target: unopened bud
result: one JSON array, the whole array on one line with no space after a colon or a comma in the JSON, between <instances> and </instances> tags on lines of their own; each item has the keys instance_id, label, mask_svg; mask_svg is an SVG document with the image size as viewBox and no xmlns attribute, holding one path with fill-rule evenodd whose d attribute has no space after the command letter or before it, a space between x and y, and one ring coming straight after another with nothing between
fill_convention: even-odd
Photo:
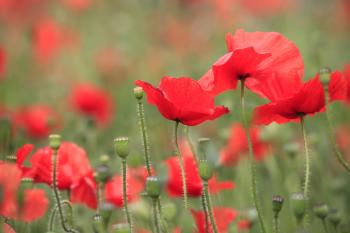
<instances>
[{"instance_id":1,"label":"unopened bud","mask_svg":"<svg viewBox=\"0 0 350 233\"><path fill-rule=\"evenodd\" d=\"M322 84L327 85L328 85L330 79L331 69L328 67L323 67L325 68L321 68L319 71L320 80Z\"/></svg>"},{"instance_id":2,"label":"unopened bud","mask_svg":"<svg viewBox=\"0 0 350 233\"><path fill-rule=\"evenodd\" d=\"M315 216L323 220L326 218L329 212L329 209L327 205L325 204L322 204L318 205L313 208L313 213L314 211Z\"/></svg>"},{"instance_id":3,"label":"unopened bud","mask_svg":"<svg viewBox=\"0 0 350 233\"><path fill-rule=\"evenodd\" d=\"M199 163L199 174L201 178L205 181L207 181L211 179L213 175L213 169L214 171L212 164L211 164L206 160L200 160Z\"/></svg>"},{"instance_id":4,"label":"unopened bud","mask_svg":"<svg viewBox=\"0 0 350 233\"><path fill-rule=\"evenodd\" d=\"M306 210L306 199L304 195L305 194L299 193L293 193L291 197L291 204L294 214L298 221L301 221L304 217Z\"/></svg>"},{"instance_id":5,"label":"unopened bud","mask_svg":"<svg viewBox=\"0 0 350 233\"><path fill-rule=\"evenodd\" d=\"M276 195L272 197L272 209L276 217L277 215L278 217L278 215L282 208L284 200L282 196Z\"/></svg>"},{"instance_id":6,"label":"unopened bud","mask_svg":"<svg viewBox=\"0 0 350 233\"><path fill-rule=\"evenodd\" d=\"M151 177L147 177L146 184L146 191L149 197L156 198L158 198L161 192L161 187L160 182L158 178L154 176L149 176Z\"/></svg>"},{"instance_id":7,"label":"unopened bud","mask_svg":"<svg viewBox=\"0 0 350 233\"><path fill-rule=\"evenodd\" d=\"M133 91L134 91L134 96L135 96L137 100L141 100L143 98L144 92L142 88L140 87L135 87Z\"/></svg>"},{"instance_id":8,"label":"unopened bud","mask_svg":"<svg viewBox=\"0 0 350 233\"><path fill-rule=\"evenodd\" d=\"M54 150L58 150L61 144L61 136L57 134L51 134L53 135L49 135L49 144L50 148Z\"/></svg>"},{"instance_id":9,"label":"unopened bud","mask_svg":"<svg viewBox=\"0 0 350 233\"><path fill-rule=\"evenodd\" d=\"M120 158L121 157L122 159L126 159L129 154L129 138L127 137L119 137L115 139L114 140L115 148L116 152Z\"/></svg>"}]
</instances>

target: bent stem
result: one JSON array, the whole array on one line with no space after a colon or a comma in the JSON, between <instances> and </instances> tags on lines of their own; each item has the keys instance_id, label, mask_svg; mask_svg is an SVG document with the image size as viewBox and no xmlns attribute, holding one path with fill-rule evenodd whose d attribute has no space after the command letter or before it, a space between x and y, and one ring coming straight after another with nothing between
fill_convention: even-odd
<instances>
[{"instance_id":1,"label":"bent stem","mask_svg":"<svg viewBox=\"0 0 350 233\"><path fill-rule=\"evenodd\" d=\"M148 176L151 176L152 175L150 157L150 148L148 138L147 129L145 119L144 109L143 104L141 99L139 100L137 100L137 109L139 121L139 124L141 132L142 142L144 149L144 154L146 166L148 174Z\"/></svg>"},{"instance_id":2,"label":"bent stem","mask_svg":"<svg viewBox=\"0 0 350 233\"><path fill-rule=\"evenodd\" d=\"M211 224L214 233L218 233L218 232L215 220L212 209L211 204L211 202L208 189L208 183L207 181L203 181L203 186L205 198L206 208L208 212L210 219Z\"/></svg>"},{"instance_id":3,"label":"bent stem","mask_svg":"<svg viewBox=\"0 0 350 233\"><path fill-rule=\"evenodd\" d=\"M52 210L51 215L50 213L48 228L48 232L54 232L54 223L57 213L58 209L58 205L56 204ZM61 201L61 203L62 206L65 205L69 208L70 213L72 213L73 210L71 204L68 200L65 200Z\"/></svg>"},{"instance_id":4,"label":"bent stem","mask_svg":"<svg viewBox=\"0 0 350 233\"><path fill-rule=\"evenodd\" d=\"M350 166L344 158L338 147L333 135L334 133L332 117L330 109L329 111L330 106L328 98L328 94L326 91L326 110L327 128L329 138L331 142L334 153L335 154L338 161L349 173L350 171Z\"/></svg>"},{"instance_id":5,"label":"bent stem","mask_svg":"<svg viewBox=\"0 0 350 233\"><path fill-rule=\"evenodd\" d=\"M174 142L176 150L176 153L178 156L179 161L180 165L182 180L183 188L183 190L184 206L186 210L188 207L187 187L186 180L186 176L184 166L183 158L181 152L179 148L178 139L178 131L179 121L177 121L175 122L174 133Z\"/></svg>"},{"instance_id":6,"label":"bent stem","mask_svg":"<svg viewBox=\"0 0 350 233\"><path fill-rule=\"evenodd\" d=\"M57 185L58 184L57 179L57 166L58 154L58 150L53 150L53 160L52 158L53 166L53 176L52 180L54 196L59 213L61 224L65 232L78 233L78 231L73 229L66 225L66 221L63 213L63 209L61 205L60 194Z\"/></svg>"},{"instance_id":7,"label":"bent stem","mask_svg":"<svg viewBox=\"0 0 350 233\"><path fill-rule=\"evenodd\" d=\"M122 170L123 182L122 183L123 187L123 198L124 208L126 215L130 233L132 232L132 227L131 216L128 208L127 191L127 183L126 179L127 173L126 175L127 170L126 166L126 159L122 159Z\"/></svg>"},{"instance_id":8,"label":"bent stem","mask_svg":"<svg viewBox=\"0 0 350 233\"><path fill-rule=\"evenodd\" d=\"M249 128L248 123L246 117L245 109L244 90L245 90L244 85L244 79L242 79L241 82L241 92L240 96L241 104L241 115L243 123L243 125L245 129L246 136L248 144L249 156L250 167L251 181L251 186L254 204L257 211L259 222L261 228L261 232L266 233L266 231L262 215L262 213L258 199L257 194L256 182L255 167L255 162L254 158L253 149L251 138L249 131Z\"/></svg>"}]
</instances>

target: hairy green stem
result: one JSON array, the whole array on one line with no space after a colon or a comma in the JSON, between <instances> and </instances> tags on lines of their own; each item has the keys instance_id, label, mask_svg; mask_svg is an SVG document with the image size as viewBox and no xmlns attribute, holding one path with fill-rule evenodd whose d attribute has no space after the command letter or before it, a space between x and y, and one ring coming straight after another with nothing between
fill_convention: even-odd
<instances>
[{"instance_id":1,"label":"hairy green stem","mask_svg":"<svg viewBox=\"0 0 350 233\"><path fill-rule=\"evenodd\" d=\"M56 204L52 210L51 214L50 215L48 223L49 223L48 226L48 232L53 232L54 230L54 223L57 213L58 209L58 205ZM61 203L62 206L65 205L69 208L70 212L72 213L73 210L71 204L68 200L62 200Z\"/></svg>"},{"instance_id":2,"label":"hairy green stem","mask_svg":"<svg viewBox=\"0 0 350 233\"><path fill-rule=\"evenodd\" d=\"M159 198L152 198L153 210L153 215L154 223L156 231L156 233L161 233L160 222L159 215L157 209L157 199Z\"/></svg>"},{"instance_id":3,"label":"hairy green stem","mask_svg":"<svg viewBox=\"0 0 350 233\"><path fill-rule=\"evenodd\" d=\"M141 98L137 103L137 109L139 121L139 124L141 132L142 139L144 150L144 154L146 166L148 174L148 176L151 176L152 174L150 156L150 146L149 146L147 130L145 119L144 109L143 104Z\"/></svg>"},{"instance_id":4,"label":"hairy green stem","mask_svg":"<svg viewBox=\"0 0 350 233\"><path fill-rule=\"evenodd\" d=\"M183 158L179 147L178 140L178 133L179 121L177 121L175 122L174 133L174 142L180 165L182 180L183 188L183 192L184 206L186 210L188 207L187 186L186 181L186 177L184 165Z\"/></svg>"},{"instance_id":5,"label":"hairy green stem","mask_svg":"<svg viewBox=\"0 0 350 233\"><path fill-rule=\"evenodd\" d=\"M249 128L248 123L246 117L245 109L244 90L245 90L244 83L244 79L242 79L241 82L241 92L240 96L241 108L241 116L243 123L243 124L245 131L248 144L249 156L250 167L251 181L251 186L254 204L257 211L259 223L261 228L261 232L266 233L266 231L262 215L262 211L259 204L256 185L255 162L253 148L251 138L249 131Z\"/></svg>"},{"instance_id":6,"label":"hairy green stem","mask_svg":"<svg viewBox=\"0 0 350 233\"><path fill-rule=\"evenodd\" d=\"M78 233L78 231L74 229L73 229L66 225L66 221L63 213L63 209L61 205L60 194L57 185L58 185L57 178L57 172L58 154L58 150L54 150L53 153L53 160L52 158L53 166L53 176L52 181L54 196L58 210L62 227L65 232Z\"/></svg>"},{"instance_id":7,"label":"hairy green stem","mask_svg":"<svg viewBox=\"0 0 350 233\"><path fill-rule=\"evenodd\" d=\"M275 214L273 223L274 233L279 233L279 218L277 214L276 216Z\"/></svg>"},{"instance_id":8,"label":"hairy green stem","mask_svg":"<svg viewBox=\"0 0 350 233\"><path fill-rule=\"evenodd\" d=\"M209 233L209 224L208 213L206 204L205 193L203 192L201 196L201 200L202 208L204 213L205 219L205 230L206 228L205 232L208 233Z\"/></svg>"},{"instance_id":9,"label":"hairy green stem","mask_svg":"<svg viewBox=\"0 0 350 233\"><path fill-rule=\"evenodd\" d=\"M302 117L299 119L301 120L300 122L303 136L305 152L305 173L304 188L303 192L306 199L308 199L309 190L310 176L311 172L310 171L310 164L311 160L309 150L307 137L305 127L304 118Z\"/></svg>"},{"instance_id":10,"label":"hairy green stem","mask_svg":"<svg viewBox=\"0 0 350 233\"><path fill-rule=\"evenodd\" d=\"M214 233L218 233L218 231L212 209L211 202L209 194L208 186L208 182L207 181L203 181L203 189L205 197L206 207L207 210L209 215L212 228Z\"/></svg>"},{"instance_id":11,"label":"hairy green stem","mask_svg":"<svg viewBox=\"0 0 350 233\"><path fill-rule=\"evenodd\" d=\"M327 127L328 135L331 142L334 153L335 154L338 161L349 173L350 171L350 166L343 156L339 149L335 139L334 138L333 134L334 134L332 115L331 116L330 106L328 98L328 92L326 92L326 111Z\"/></svg>"},{"instance_id":12,"label":"hairy green stem","mask_svg":"<svg viewBox=\"0 0 350 233\"><path fill-rule=\"evenodd\" d=\"M123 183L122 181L123 189L123 200L124 208L126 215L130 233L132 232L132 228L131 215L128 208L127 191L127 179L126 181L127 175L127 170L126 159L122 159L122 169Z\"/></svg>"}]
</instances>

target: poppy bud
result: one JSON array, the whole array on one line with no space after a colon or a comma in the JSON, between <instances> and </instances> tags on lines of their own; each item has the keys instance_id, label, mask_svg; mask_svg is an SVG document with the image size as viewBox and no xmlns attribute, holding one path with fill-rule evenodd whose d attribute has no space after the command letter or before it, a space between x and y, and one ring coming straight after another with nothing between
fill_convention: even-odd
<instances>
[{"instance_id":1,"label":"poppy bud","mask_svg":"<svg viewBox=\"0 0 350 233\"><path fill-rule=\"evenodd\" d=\"M289 143L284 146L284 150L286 153L290 158L294 158L298 153L300 149L300 147L298 143Z\"/></svg>"},{"instance_id":2,"label":"poppy bud","mask_svg":"<svg viewBox=\"0 0 350 233\"><path fill-rule=\"evenodd\" d=\"M301 221L303 218L305 214L306 210L306 199L304 195L305 194L299 193L293 193L291 196L291 204L294 214L298 221Z\"/></svg>"},{"instance_id":3,"label":"poppy bud","mask_svg":"<svg viewBox=\"0 0 350 233\"><path fill-rule=\"evenodd\" d=\"M99 159L102 164L108 164L110 160L110 157L107 155L101 155Z\"/></svg>"},{"instance_id":4,"label":"poppy bud","mask_svg":"<svg viewBox=\"0 0 350 233\"><path fill-rule=\"evenodd\" d=\"M209 138L201 138L199 139L198 140L198 145L199 151L201 158L206 159L206 153L208 149L208 147L210 140Z\"/></svg>"},{"instance_id":5,"label":"poppy bud","mask_svg":"<svg viewBox=\"0 0 350 233\"><path fill-rule=\"evenodd\" d=\"M96 172L96 181L100 182L105 183L111 178L112 174L110 167L106 164L101 164L97 166L95 170Z\"/></svg>"},{"instance_id":6,"label":"poppy bud","mask_svg":"<svg viewBox=\"0 0 350 233\"><path fill-rule=\"evenodd\" d=\"M114 226L112 227L114 231L114 233L131 233L129 232L129 228L128 224L114 224L116 225L112 225Z\"/></svg>"},{"instance_id":7,"label":"poppy bud","mask_svg":"<svg viewBox=\"0 0 350 233\"><path fill-rule=\"evenodd\" d=\"M125 159L126 159L129 154L129 138L127 137L119 137L115 139L114 140L116 153L118 154L120 158Z\"/></svg>"},{"instance_id":8,"label":"poppy bud","mask_svg":"<svg viewBox=\"0 0 350 233\"><path fill-rule=\"evenodd\" d=\"M324 220L327 216L329 212L329 209L327 205L325 204L321 204L316 206L313 208L313 211L316 217L321 218L319 219Z\"/></svg>"},{"instance_id":9,"label":"poppy bud","mask_svg":"<svg viewBox=\"0 0 350 233\"><path fill-rule=\"evenodd\" d=\"M330 77L331 69L328 67L323 67L325 68L321 68L319 71L320 80L323 85L327 86L330 79Z\"/></svg>"},{"instance_id":10,"label":"poppy bud","mask_svg":"<svg viewBox=\"0 0 350 233\"><path fill-rule=\"evenodd\" d=\"M272 209L276 217L277 215L278 217L278 215L282 208L284 200L282 196L276 195L272 197Z\"/></svg>"},{"instance_id":11,"label":"poppy bud","mask_svg":"<svg viewBox=\"0 0 350 233\"><path fill-rule=\"evenodd\" d=\"M211 164L206 160L200 160L199 163L199 174L201 178L205 181L208 181L213 175L213 168L212 164Z\"/></svg>"},{"instance_id":12,"label":"poppy bud","mask_svg":"<svg viewBox=\"0 0 350 233\"><path fill-rule=\"evenodd\" d=\"M333 208L329 211L329 216L328 218L329 220L335 228L338 226L341 221L341 217L339 211L337 209Z\"/></svg>"},{"instance_id":13,"label":"poppy bud","mask_svg":"<svg viewBox=\"0 0 350 233\"><path fill-rule=\"evenodd\" d=\"M177 211L176 206L174 203L170 202L164 205L163 203L162 208L162 213L164 218L168 221L169 221L173 220L176 215Z\"/></svg>"},{"instance_id":14,"label":"poppy bud","mask_svg":"<svg viewBox=\"0 0 350 233\"><path fill-rule=\"evenodd\" d=\"M58 150L60 146L61 142L61 136L57 134L51 134L53 135L49 135L49 142L50 148L54 150Z\"/></svg>"},{"instance_id":15,"label":"poppy bud","mask_svg":"<svg viewBox=\"0 0 350 233\"><path fill-rule=\"evenodd\" d=\"M133 91L134 91L134 96L135 96L137 100L141 100L143 97L144 93L142 88L140 87L135 87Z\"/></svg>"},{"instance_id":16,"label":"poppy bud","mask_svg":"<svg viewBox=\"0 0 350 233\"><path fill-rule=\"evenodd\" d=\"M151 177L147 177L146 184L146 191L149 197L156 198L158 198L160 194L161 190L161 186L158 178L154 176L149 176Z\"/></svg>"}]
</instances>

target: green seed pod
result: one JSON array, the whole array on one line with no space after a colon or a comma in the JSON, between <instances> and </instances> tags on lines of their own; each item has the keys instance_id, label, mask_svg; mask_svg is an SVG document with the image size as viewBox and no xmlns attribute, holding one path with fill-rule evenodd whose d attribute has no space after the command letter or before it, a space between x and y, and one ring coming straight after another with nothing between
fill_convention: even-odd
<instances>
[{"instance_id":1,"label":"green seed pod","mask_svg":"<svg viewBox=\"0 0 350 233\"><path fill-rule=\"evenodd\" d=\"M99 159L102 164L108 164L110 161L110 157L109 156L104 154L105 155L101 155Z\"/></svg>"},{"instance_id":2,"label":"green seed pod","mask_svg":"<svg viewBox=\"0 0 350 233\"><path fill-rule=\"evenodd\" d=\"M135 96L137 100L141 100L143 98L144 92L142 88L140 87L135 87L133 91L134 92L134 96Z\"/></svg>"},{"instance_id":3,"label":"green seed pod","mask_svg":"<svg viewBox=\"0 0 350 233\"><path fill-rule=\"evenodd\" d=\"M277 215L278 217L278 215L282 208L284 200L282 196L276 195L275 194L272 198L272 209L276 217Z\"/></svg>"},{"instance_id":4,"label":"green seed pod","mask_svg":"<svg viewBox=\"0 0 350 233\"><path fill-rule=\"evenodd\" d=\"M7 155L6 157L6 161L10 163L16 163L17 159L18 158L14 155Z\"/></svg>"},{"instance_id":5,"label":"green seed pod","mask_svg":"<svg viewBox=\"0 0 350 233\"><path fill-rule=\"evenodd\" d=\"M199 138L198 141L198 146L200 158L206 159L206 154L208 150L208 146L210 142L210 139L208 138Z\"/></svg>"},{"instance_id":6,"label":"green seed pod","mask_svg":"<svg viewBox=\"0 0 350 233\"><path fill-rule=\"evenodd\" d=\"M129 138L127 137L119 137L115 139L114 140L115 148L116 152L120 158L125 159L126 159L129 154Z\"/></svg>"},{"instance_id":7,"label":"green seed pod","mask_svg":"<svg viewBox=\"0 0 350 233\"><path fill-rule=\"evenodd\" d=\"M320 80L322 84L327 86L329 82L330 78L331 70L329 67L323 67L325 68L321 68L319 71Z\"/></svg>"},{"instance_id":8,"label":"green seed pod","mask_svg":"<svg viewBox=\"0 0 350 233\"><path fill-rule=\"evenodd\" d=\"M307 201L304 195L305 194L299 193L293 193L291 197L291 204L294 214L298 221L301 221L304 217L306 210L306 203Z\"/></svg>"},{"instance_id":9,"label":"green seed pod","mask_svg":"<svg viewBox=\"0 0 350 233\"><path fill-rule=\"evenodd\" d=\"M201 178L205 181L207 181L212 178L213 174L213 169L214 171L212 164L211 164L206 160L200 160L199 163L199 174Z\"/></svg>"},{"instance_id":10,"label":"green seed pod","mask_svg":"<svg viewBox=\"0 0 350 233\"><path fill-rule=\"evenodd\" d=\"M21 181L21 188L26 189L31 189L33 186L33 179L31 178L22 178Z\"/></svg>"},{"instance_id":11,"label":"green seed pod","mask_svg":"<svg viewBox=\"0 0 350 233\"><path fill-rule=\"evenodd\" d=\"M325 204L321 204L319 205L318 205L313 208L313 213L314 211L315 216L323 220L326 218L329 212L329 207Z\"/></svg>"},{"instance_id":12,"label":"green seed pod","mask_svg":"<svg viewBox=\"0 0 350 233\"><path fill-rule=\"evenodd\" d=\"M152 198L158 198L161 192L161 187L160 182L158 178L154 176L149 176L151 177L147 177L146 184L146 191L148 196Z\"/></svg>"},{"instance_id":13,"label":"green seed pod","mask_svg":"<svg viewBox=\"0 0 350 233\"><path fill-rule=\"evenodd\" d=\"M337 209L333 208L329 211L329 216L328 218L332 225L336 227L338 226L341 221L341 217L339 211Z\"/></svg>"},{"instance_id":14,"label":"green seed pod","mask_svg":"<svg viewBox=\"0 0 350 233\"><path fill-rule=\"evenodd\" d=\"M52 134L54 135L49 135L49 144L50 148L54 150L58 150L60 146L61 142L61 136L57 134Z\"/></svg>"},{"instance_id":15,"label":"green seed pod","mask_svg":"<svg viewBox=\"0 0 350 233\"><path fill-rule=\"evenodd\" d=\"M175 204L171 202L167 203L162 205L162 212L163 216L167 221L171 221L175 218L177 213L177 209Z\"/></svg>"},{"instance_id":16,"label":"green seed pod","mask_svg":"<svg viewBox=\"0 0 350 233\"><path fill-rule=\"evenodd\" d=\"M114 233L131 233L129 232L129 228L128 224L116 224L112 226L113 230Z\"/></svg>"}]
</instances>

